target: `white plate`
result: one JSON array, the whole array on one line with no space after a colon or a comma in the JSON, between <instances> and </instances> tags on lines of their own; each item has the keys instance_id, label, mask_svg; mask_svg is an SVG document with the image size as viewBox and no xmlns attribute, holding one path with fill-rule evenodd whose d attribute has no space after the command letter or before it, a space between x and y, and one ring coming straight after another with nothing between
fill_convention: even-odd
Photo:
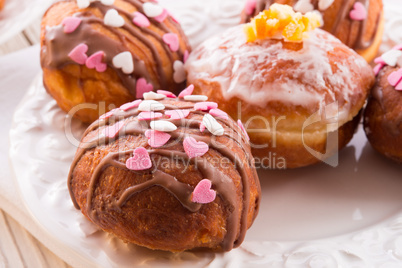
<instances>
[{"instance_id":1,"label":"white plate","mask_svg":"<svg viewBox=\"0 0 402 268\"><path fill-rule=\"evenodd\" d=\"M333 168L324 164L296 170L260 172L262 191L261 210L254 224L248 232L244 243L237 249L222 254L189 252L178 254L155 251L123 243L117 239L98 230L78 211L74 209L67 190L66 178L83 126L75 120L71 128L65 124L65 115L45 92L39 74L15 112L13 128L10 132L10 157L16 176L16 182L28 209L41 226L52 236L65 245L65 249L73 256L82 260L84 266L90 265L109 267L158 266L207 267L350 267L400 267L402 263L402 167L384 159L372 150L361 128L347 147L339 153L339 167ZM235 23L241 8L240 0L226 0L213 4L214 0L203 0L203 12L190 11L200 2L179 0L170 2L174 9L174 13L181 20L194 45L207 36L208 29L217 32ZM227 11L217 23L210 18L216 18L219 10ZM168 0L160 0L163 5Z\"/></svg>"},{"instance_id":2,"label":"white plate","mask_svg":"<svg viewBox=\"0 0 402 268\"><path fill-rule=\"evenodd\" d=\"M46 10L55 0L6 0L4 8L0 12L0 44L6 41L12 37L20 32L29 25L36 19L43 14Z\"/></svg>"}]
</instances>

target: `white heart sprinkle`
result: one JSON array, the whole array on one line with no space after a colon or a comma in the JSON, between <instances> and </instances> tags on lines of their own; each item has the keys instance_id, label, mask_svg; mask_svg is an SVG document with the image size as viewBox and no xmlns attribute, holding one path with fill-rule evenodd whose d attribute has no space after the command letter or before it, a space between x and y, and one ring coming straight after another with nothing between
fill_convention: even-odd
<instances>
[{"instance_id":1,"label":"white heart sprinkle","mask_svg":"<svg viewBox=\"0 0 402 268\"><path fill-rule=\"evenodd\" d=\"M164 110L165 108L165 106L161 103L154 100L145 100L141 102L138 108L139 111L157 111Z\"/></svg>"},{"instance_id":2,"label":"white heart sprinkle","mask_svg":"<svg viewBox=\"0 0 402 268\"><path fill-rule=\"evenodd\" d=\"M104 19L105 26L106 25L114 27L122 27L125 23L125 21L123 17L118 14L117 10L113 9L109 9L106 13Z\"/></svg>"},{"instance_id":3,"label":"white heart sprinkle","mask_svg":"<svg viewBox=\"0 0 402 268\"><path fill-rule=\"evenodd\" d=\"M311 4L310 0L299 0L294 6L294 10L295 10L302 13L306 13L314 10L314 6Z\"/></svg>"},{"instance_id":4,"label":"white heart sprinkle","mask_svg":"<svg viewBox=\"0 0 402 268\"><path fill-rule=\"evenodd\" d=\"M203 125L214 135L219 136L220 136L224 134L224 130L221 124L217 122L217 121L214 117L209 114L205 114L202 120Z\"/></svg>"},{"instance_id":5,"label":"white heart sprinkle","mask_svg":"<svg viewBox=\"0 0 402 268\"><path fill-rule=\"evenodd\" d=\"M151 91L152 92L147 92L143 94L144 101L145 100L160 100L165 98L166 97L165 95L156 93Z\"/></svg>"},{"instance_id":6,"label":"white heart sprinkle","mask_svg":"<svg viewBox=\"0 0 402 268\"><path fill-rule=\"evenodd\" d=\"M333 4L334 0L319 0L318 7L320 11L325 11L327 9Z\"/></svg>"},{"instance_id":7,"label":"white heart sprinkle","mask_svg":"<svg viewBox=\"0 0 402 268\"><path fill-rule=\"evenodd\" d=\"M186 72L184 67L184 63L182 61L176 60L173 65L174 73L173 77L175 82L179 84L180 83L184 82L186 79Z\"/></svg>"},{"instance_id":8,"label":"white heart sprinkle","mask_svg":"<svg viewBox=\"0 0 402 268\"><path fill-rule=\"evenodd\" d=\"M150 124L151 129L164 132L171 132L176 130L177 129L176 125L168 121L160 120L156 121L151 121Z\"/></svg>"},{"instance_id":9,"label":"white heart sprinkle","mask_svg":"<svg viewBox=\"0 0 402 268\"><path fill-rule=\"evenodd\" d=\"M113 65L117 68L121 68L124 73L127 74L131 74L134 70L134 65L132 55L130 52L126 51L127 52L123 52L115 56L112 60Z\"/></svg>"},{"instance_id":10,"label":"white heart sprinkle","mask_svg":"<svg viewBox=\"0 0 402 268\"><path fill-rule=\"evenodd\" d=\"M381 55L381 57L386 64L393 67L395 66L397 62L399 57L402 56L402 51L398 50L391 50Z\"/></svg>"},{"instance_id":11,"label":"white heart sprinkle","mask_svg":"<svg viewBox=\"0 0 402 268\"><path fill-rule=\"evenodd\" d=\"M105 5L109 6L114 4L115 0L101 0L101 3Z\"/></svg>"},{"instance_id":12,"label":"white heart sprinkle","mask_svg":"<svg viewBox=\"0 0 402 268\"><path fill-rule=\"evenodd\" d=\"M204 101L208 100L208 97L204 95L186 95L188 96L184 96L184 100L191 101Z\"/></svg>"},{"instance_id":13,"label":"white heart sprinkle","mask_svg":"<svg viewBox=\"0 0 402 268\"><path fill-rule=\"evenodd\" d=\"M143 4L143 9L145 14L149 17L156 17L162 14L163 12L163 7L159 6L159 5L148 2L147 2Z\"/></svg>"},{"instance_id":14,"label":"white heart sprinkle","mask_svg":"<svg viewBox=\"0 0 402 268\"><path fill-rule=\"evenodd\" d=\"M80 9L87 8L90 4L90 0L77 0L77 5Z\"/></svg>"}]
</instances>

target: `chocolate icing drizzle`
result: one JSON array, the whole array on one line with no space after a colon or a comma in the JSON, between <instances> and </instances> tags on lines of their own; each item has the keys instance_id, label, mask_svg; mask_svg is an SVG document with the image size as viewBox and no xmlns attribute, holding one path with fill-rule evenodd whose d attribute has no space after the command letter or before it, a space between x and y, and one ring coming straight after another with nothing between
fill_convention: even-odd
<instances>
[{"instance_id":1,"label":"chocolate icing drizzle","mask_svg":"<svg viewBox=\"0 0 402 268\"><path fill-rule=\"evenodd\" d=\"M367 29L368 20L367 19L360 21L355 21L350 18L349 15L351 8L355 2L361 2L365 7L367 11L370 9L370 0L335 0L337 1L341 1L341 7L335 19L336 20L333 25L332 29L324 29L336 36L340 33L343 20L349 20L351 23L351 28L354 23L359 25L357 36L355 37L353 32L349 30L349 34L346 40L342 40L345 44L353 49L365 49L369 47L373 42L376 36L377 29L380 21L380 16L378 16L376 23L376 28L369 40L365 41L364 36ZM269 9L270 6L277 1L273 0L256 0L256 7L253 15L247 15L246 20L247 22L251 20L251 18L261 12L261 11ZM310 0L315 10L319 10L318 6L319 0ZM320 11L323 16L325 22L325 11ZM295 5L299 0L294 0Z\"/></svg>"},{"instance_id":2,"label":"chocolate icing drizzle","mask_svg":"<svg viewBox=\"0 0 402 268\"><path fill-rule=\"evenodd\" d=\"M181 48L176 52L172 52L169 47L162 39L163 34L173 32L165 25L165 21L175 25L179 37L184 37L184 34L180 26L168 15L164 22L159 22L152 18L148 18L152 26L156 27L156 31L148 27L138 27L132 23L134 15L114 5L110 6L103 5L100 1L95 2L91 2L90 7L99 10L104 17L107 11L113 8L117 10L120 15L128 19L122 27L118 28L110 26L104 24L103 18L98 18L89 11L84 11L73 15L79 18L83 21L73 33L66 34L62 25L47 28L44 43L41 50L41 64L42 68L55 69L62 68L67 65L76 63L68 57L69 52L81 43L85 43L88 47L88 56L99 51L105 51L105 56L104 61L108 67L115 71L124 85L133 97L136 97L136 83L137 79L142 77L152 84L154 89L172 87L164 69L164 64L161 57L160 52L152 39L155 39L162 47L172 66L176 58L183 59L184 52ZM125 74L120 68L115 68L112 62L113 57L122 52L126 51L130 51L127 46L128 43L135 45L134 41L128 38L121 30L125 31L144 45L151 52L153 64L148 65L159 81L152 78L146 65L137 55L132 53L134 64L134 72L131 74ZM142 5L146 1L134 0L124 0L136 8L139 12L144 13ZM113 39L98 31L93 27L97 24L111 32L118 40ZM186 42L186 46L189 50L190 46L186 38L180 38ZM142 50L141 52L146 55L146 51ZM141 47L137 45L137 49L141 50Z\"/></svg>"},{"instance_id":3,"label":"chocolate icing drizzle","mask_svg":"<svg viewBox=\"0 0 402 268\"><path fill-rule=\"evenodd\" d=\"M212 134L198 134L202 116L209 112L194 110L194 103L169 99L169 101L161 101L165 106L165 110L189 109L190 113L187 118L179 119L171 119L165 115L161 119L169 121L178 126L177 130L169 133L171 137L170 141L182 141L186 137L193 137L198 141L202 141L208 144L210 149L214 149L233 163L241 177L243 194L241 204L237 200L236 187L232 179L213 166L206 158L202 157L189 158L185 152L174 150L169 150L169 142L160 148L148 148L147 150L150 156L155 155L179 159L186 163L195 165L204 178L211 180L213 186L217 193L231 209L227 221L227 233L221 245L222 249L227 251L240 245L244 239L247 227L247 217L250 205L250 180L254 180L259 189L259 184L257 175L254 166L254 160L252 156L247 138L238 125L231 119L226 120L221 118L215 118L224 128L224 135L227 140L233 142L241 148L248 163L243 163L241 158L230 148L218 142ZM88 141L82 142L72 163L68 179L68 186L72 200L76 208L80 209L74 195L72 187L73 173L76 166L85 153L94 148L111 143L120 138L130 135L136 136L143 135L150 125L150 120L140 121L136 117L140 112L136 107L127 111L117 109L111 117L95 122L84 132L83 141L86 136L118 121L124 121L125 125L120 132L118 138L109 138L98 134ZM190 185L180 182L174 177L158 169L154 162L152 170L145 170L144 173L152 172L152 179L125 189L121 196L108 204L109 208L119 211L133 195L156 185L162 187L173 195L185 208L194 213L198 211L202 205L191 201L191 195L194 189ZM110 153L104 157L96 167L91 175L87 196L87 214L92 220L96 218L97 214L92 205L96 188L104 170L111 166L121 169L128 170L125 163L120 161L133 153L134 149ZM245 165L251 167L253 179L247 176ZM259 199L257 198L255 206L254 218L258 211Z\"/></svg>"}]
</instances>

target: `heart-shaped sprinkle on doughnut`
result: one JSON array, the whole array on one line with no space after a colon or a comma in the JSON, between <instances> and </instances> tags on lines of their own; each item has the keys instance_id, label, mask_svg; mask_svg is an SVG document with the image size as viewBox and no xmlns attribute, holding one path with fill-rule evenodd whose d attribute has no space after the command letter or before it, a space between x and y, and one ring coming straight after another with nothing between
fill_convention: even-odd
<instances>
[{"instance_id":1,"label":"heart-shaped sprinkle on doughnut","mask_svg":"<svg viewBox=\"0 0 402 268\"><path fill-rule=\"evenodd\" d=\"M171 137L171 135L167 133L159 131L153 130L147 130L145 133L145 135L148 139L148 144L152 147L156 148L160 147L164 145L168 142Z\"/></svg>"},{"instance_id":2,"label":"heart-shaped sprinkle on doughnut","mask_svg":"<svg viewBox=\"0 0 402 268\"><path fill-rule=\"evenodd\" d=\"M184 54L183 55L183 63L186 63L187 59L188 61L189 54L188 50L185 50Z\"/></svg>"},{"instance_id":3,"label":"heart-shaped sprinkle on doughnut","mask_svg":"<svg viewBox=\"0 0 402 268\"><path fill-rule=\"evenodd\" d=\"M192 95L194 89L194 85L190 84L192 85L190 85L180 93L178 97L180 98L184 98L186 96Z\"/></svg>"},{"instance_id":4,"label":"heart-shaped sprinkle on doughnut","mask_svg":"<svg viewBox=\"0 0 402 268\"><path fill-rule=\"evenodd\" d=\"M191 197L191 201L195 203L205 204L210 203L214 201L216 197L216 193L215 191L211 189L212 184L210 180L206 179L202 179L197 185L194 189L194 190Z\"/></svg>"},{"instance_id":5,"label":"heart-shaped sprinkle on doughnut","mask_svg":"<svg viewBox=\"0 0 402 268\"><path fill-rule=\"evenodd\" d=\"M81 23L82 21L80 18L76 17L67 17L63 19L62 24L64 28L64 33L71 33L75 31Z\"/></svg>"},{"instance_id":6,"label":"heart-shaped sprinkle on doughnut","mask_svg":"<svg viewBox=\"0 0 402 268\"><path fill-rule=\"evenodd\" d=\"M168 11L165 9L163 9L163 12L159 15L153 18L157 21L161 23L166 19L168 15Z\"/></svg>"},{"instance_id":7,"label":"heart-shaped sprinkle on doughnut","mask_svg":"<svg viewBox=\"0 0 402 268\"><path fill-rule=\"evenodd\" d=\"M143 94L144 101L145 100L160 100L166 98L166 96L162 94L156 93L152 91L148 92L147 92Z\"/></svg>"},{"instance_id":8,"label":"heart-shaped sprinkle on doughnut","mask_svg":"<svg viewBox=\"0 0 402 268\"><path fill-rule=\"evenodd\" d=\"M176 60L173 65L174 72L173 77L174 81L179 84L180 83L184 82L186 80L187 74L184 67L184 63L180 61Z\"/></svg>"},{"instance_id":9,"label":"heart-shaped sprinkle on doughnut","mask_svg":"<svg viewBox=\"0 0 402 268\"><path fill-rule=\"evenodd\" d=\"M396 85L395 89L399 91L401 91L402 89L402 81L401 81Z\"/></svg>"},{"instance_id":10,"label":"heart-shaped sprinkle on doughnut","mask_svg":"<svg viewBox=\"0 0 402 268\"><path fill-rule=\"evenodd\" d=\"M147 2L143 4L143 9L145 14L149 17L153 18L158 16L162 14L164 10L164 8L156 4L148 2Z\"/></svg>"},{"instance_id":11,"label":"heart-shaped sprinkle on doughnut","mask_svg":"<svg viewBox=\"0 0 402 268\"><path fill-rule=\"evenodd\" d=\"M162 38L164 42L168 45L171 51L174 52L178 51L179 47L179 39L177 35L178 34L172 33L165 33Z\"/></svg>"},{"instance_id":12,"label":"heart-shaped sprinkle on doughnut","mask_svg":"<svg viewBox=\"0 0 402 268\"><path fill-rule=\"evenodd\" d=\"M137 118L139 119L137 120L152 120L161 118L163 115L162 113L154 112L142 112L140 113L139 113Z\"/></svg>"},{"instance_id":13,"label":"heart-shaped sprinkle on doughnut","mask_svg":"<svg viewBox=\"0 0 402 268\"><path fill-rule=\"evenodd\" d=\"M139 12L135 12L134 11L133 16L134 14L133 23L139 27L148 27L150 26L150 22L146 16Z\"/></svg>"},{"instance_id":14,"label":"heart-shaped sprinkle on doughnut","mask_svg":"<svg viewBox=\"0 0 402 268\"><path fill-rule=\"evenodd\" d=\"M135 100L135 101L128 103L124 104L118 108L120 109L124 111L125 111L138 107L139 105L142 101L143 100Z\"/></svg>"},{"instance_id":15,"label":"heart-shaped sprinkle on doughnut","mask_svg":"<svg viewBox=\"0 0 402 268\"><path fill-rule=\"evenodd\" d=\"M101 0L101 2L103 5L110 6L114 4L115 0Z\"/></svg>"},{"instance_id":16,"label":"heart-shaped sprinkle on doughnut","mask_svg":"<svg viewBox=\"0 0 402 268\"><path fill-rule=\"evenodd\" d=\"M205 111L209 111L211 109L216 109L218 106L219 105L215 102L199 102L195 104L194 107L195 110Z\"/></svg>"},{"instance_id":17,"label":"heart-shaped sprinkle on doughnut","mask_svg":"<svg viewBox=\"0 0 402 268\"><path fill-rule=\"evenodd\" d=\"M318 8L320 11L324 11L330 7L334 2L334 0L319 0L318 4Z\"/></svg>"},{"instance_id":18,"label":"heart-shaped sprinkle on doughnut","mask_svg":"<svg viewBox=\"0 0 402 268\"><path fill-rule=\"evenodd\" d=\"M217 121L214 117L209 114L207 114L203 116L202 122L209 131L211 133L216 136L220 136L224 134L224 129L221 124L217 122Z\"/></svg>"},{"instance_id":19,"label":"heart-shaped sprinkle on doughnut","mask_svg":"<svg viewBox=\"0 0 402 268\"><path fill-rule=\"evenodd\" d=\"M395 66L397 62L399 57L402 56L402 51L398 50L390 50L381 55L382 60L388 65L393 67Z\"/></svg>"},{"instance_id":20,"label":"heart-shaped sprinkle on doughnut","mask_svg":"<svg viewBox=\"0 0 402 268\"><path fill-rule=\"evenodd\" d=\"M99 119L102 120L109 118L114 115L114 114L117 110L118 109L114 109L100 116Z\"/></svg>"},{"instance_id":21,"label":"heart-shaped sprinkle on doughnut","mask_svg":"<svg viewBox=\"0 0 402 268\"><path fill-rule=\"evenodd\" d=\"M225 120L227 120L229 118L227 113L219 109L211 109L209 112L212 116L224 119Z\"/></svg>"},{"instance_id":22,"label":"heart-shaped sprinkle on doughnut","mask_svg":"<svg viewBox=\"0 0 402 268\"><path fill-rule=\"evenodd\" d=\"M90 0L77 0L77 5L80 9L87 8L90 4Z\"/></svg>"},{"instance_id":23,"label":"heart-shaped sprinkle on doughnut","mask_svg":"<svg viewBox=\"0 0 402 268\"><path fill-rule=\"evenodd\" d=\"M314 10L314 6L311 4L310 0L299 0L294 6L294 10L299 12L304 13L310 12Z\"/></svg>"},{"instance_id":24,"label":"heart-shaped sprinkle on doughnut","mask_svg":"<svg viewBox=\"0 0 402 268\"><path fill-rule=\"evenodd\" d=\"M247 0L244 10L246 14L247 15L249 16L253 14L256 8L256 0Z\"/></svg>"},{"instance_id":25,"label":"heart-shaped sprinkle on doughnut","mask_svg":"<svg viewBox=\"0 0 402 268\"><path fill-rule=\"evenodd\" d=\"M120 121L115 124L107 127L102 130L101 135L110 138L115 138L117 134L118 134L125 124L125 122L124 121Z\"/></svg>"},{"instance_id":26,"label":"heart-shaped sprinkle on doughnut","mask_svg":"<svg viewBox=\"0 0 402 268\"><path fill-rule=\"evenodd\" d=\"M188 110L167 110L166 112L165 110L165 115L169 116L170 118L171 119L176 120L185 118L189 115L190 111Z\"/></svg>"},{"instance_id":27,"label":"heart-shaped sprinkle on doughnut","mask_svg":"<svg viewBox=\"0 0 402 268\"><path fill-rule=\"evenodd\" d=\"M126 52L119 53L119 54L115 56L112 60L112 62L115 68L122 69L123 73L127 74L131 74L134 70L134 64L132 55L130 52L126 51Z\"/></svg>"},{"instance_id":28,"label":"heart-shaped sprinkle on doughnut","mask_svg":"<svg viewBox=\"0 0 402 268\"><path fill-rule=\"evenodd\" d=\"M385 65L386 64L384 60L383 60L381 56L379 57L378 57L374 59L374 63L379 64L384 64Z\"/></svg>"},{"instance_id":29,"label":"heart-shaped sprinkle on doughnut","mask_svg":"<svg viewBox=\"0 0 402 268\"><path fill-rule=\"evenodd\" d=\"M199 102L207 101L208 99L208 97L204 95L186 95L188 96L184 96L184 100L190 101Z\"/></svg>"},{"instance_id":30,"label":"heart-shaped sprinkle on doughnut","mask_svg":"<svg viewBox=\"0 0 402 268\"><path fill-rule=\"evenodd\" d=\"M125 21L123 17L119 15L118 11L114 9L109 9L106 13L104 19L104 24L109 26L116 27L122 27L125 23Z\"/></svg>"},{"instance_id":31,"label":"heart-shaped sprinkle on doughnut","mask_svg":"<svg viewBox=\"0 0 402 268\"><path fill-rule=\"evenodd\" d=\"M176 130L178 128L174 124L168 121L162 120L157 120L159 121L154 121L150 122L150 125L151 129L164 132L171 132Z\"/></svg>"},{"instance_id":32,"label":"heart-shaped sprinkle on doughnut","mask_svg":"<svg viewBox=\"0 0 402 268\"><path fill-rule=\"evenodd\" d=\"M353 5L353 9L350 11L349 15L352 20L361 21L365 19L366 19L367 15L367 11L365 7L362 3L358 2L357 2Z\"/></svg>"},{"instance_id":33,"label":"heart-shaped sprinkle on doughnut","mask_svg":"<svg viewBox=\"0 0 402 268\"><path fill-rule=\"evenodd\" d=\"M402 68L396 71L393 71L387 78L388 81L390 85L394 86L395 87L402 79Z\"/></svg>"},{"instance_id":34,"label":"heart-shaped sprinkle on doughnut","mask_svg":"<svg viewBox=\"0 0 402 268\"><path fill-rule=\"evenodd\" d=\"M158 95L159 94L162 94L169 98L176 98L176 95L169 91L163 90L157 90Z\"/></svg>"},{"instance_id":35,"label":"heart-shaped sprinkle on doughnut","mask_svg":"<svg viewBox=\"0 0 402 268\"><path fill-rule=\"evenodd\" d=\"M386 64L382 64L380 63L376 65L373 69L374 74L377 76L378 74L385 65Z\"/></svg>"},{"instance_id":36,"label":"heart-shaped sprinkle on doughnut","mask_svg":"<svg viewBox=\"0 0 402 268\"><path fill-rule=\"evenodd\" d=\"M204 132L206 128L204 124L202 123L204 122L201 122L199 128L200 132Z\"/></svg>"},{"instance_id":37,"label":"heart-shaped sprinkle on doughnut","mask_svg":"<svg viewBox=\"0 0 402 268\"><path fill-rule=\"evenodd\" d=\"M139 104L138 109L140 111L160 111L165 109L165 106L161 103L154 100L144 100Z\"/></svg>"},{"instance_id":38,"label":"heart-shaped sprinkle on doughnut","mask_svg":"<svg viewBox=\"0 0 402 268\"><path fill-rule=\"evenodd\" d=\"M88 50L88 46L85 44L80 44L76 46L68 55L73 61L81 65L83 65L85 64L88 57L86 54L86 53Z\"/></svg>"},{"instance_id":39,"label":"heart-shaped sprinkle on doughnut","mask_svg":"<svg viewBox=\"0 0 402 268\"><path fill-rule=\"evenodd\" d=\"M190 158L199 157L204 155L209 149L209 145L204 142L200 141L196 141L193 137L186 137L183 142L183 146L186 153L189 157Z\"/></svg>"},{"instance_id":40,"label":"heart-shaped sprinkle on doughnut","mask_svg":"<svg viewBox=\"0 0 402 268\"><path fill-rule=\"evenodd\" d=\"M248 141L250 140L249 136L246 130L245 129L243 124L240 119L237 121L238 125L242 131L245 135Z\"/></svg>"},{"instance_id":41,"label":"heart-shaped sprinkle on doughnut","mask_svg":"<svg viewBox=\"0 0 402 268\"><path fill-rule=\"evenodd\" d=\"M99 51L93 54L89 57L88 58L85 63L88 69L96 69L96 71L101 72L102 72L106 71L107 67L108 66L104 63L102 61L105 55L103 51Z\"/></svg>"},{"instance_id":42,"label":"heart-shaped sprinkle on doughnut","mask_svg":"<svg viewBox=\"0 0 402 268\"><path fill-rule=\"evenodd\" d=\"M130 170L144 170L148 169L152 167L152 163L149 155L147 151L144 147L139 147L134 150L133 155L133 156L126 161L126 167Z\"/></svg>"},{"instance_id":43,"label":"heart-shaped sprinkle on doughnut","mask_svg":"<svg viewBox=\"0 0 402 268\"><path fill-rule=\"evenodd\" d=\"M395 46L391 49L394 50L402 50L402 44L399 44Z\"/></svg>"},{"instance_id":44,"label":"heart-shaped sprinkle on doughnut","mask_svg":"<svg viewBox=\"0 0 402 268\"><path fill-rule=\"evenodd\" d=\"M139 78L136 83L136 98L142 98L144 93L149 92L154 90L153 86L151 83L147 83L146 79L144 78Z\"/></svg>"}]
</instances>

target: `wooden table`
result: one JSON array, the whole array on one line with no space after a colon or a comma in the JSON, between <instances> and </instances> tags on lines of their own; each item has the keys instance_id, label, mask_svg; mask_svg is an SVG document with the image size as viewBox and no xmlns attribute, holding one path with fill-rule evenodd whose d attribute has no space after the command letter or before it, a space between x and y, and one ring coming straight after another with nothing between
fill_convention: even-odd
<instances>
[{"instance_id":1,"label":"wooden table","mask_svg":"<svg viewBox=\"0 0 402 268\"><path fill-rule=\"evenodd\" d=\"M46 248L17 222L6 213L0 209L0 267L8 267L12 268L25 267L49 267L53 268L64 267L71 267L62 260ZM10 40L0 45L0 56L3 55L20 50L29 46L39 43L39 39L40 19L38 19L28 28Z\"/></svg>"}]
</instances>

